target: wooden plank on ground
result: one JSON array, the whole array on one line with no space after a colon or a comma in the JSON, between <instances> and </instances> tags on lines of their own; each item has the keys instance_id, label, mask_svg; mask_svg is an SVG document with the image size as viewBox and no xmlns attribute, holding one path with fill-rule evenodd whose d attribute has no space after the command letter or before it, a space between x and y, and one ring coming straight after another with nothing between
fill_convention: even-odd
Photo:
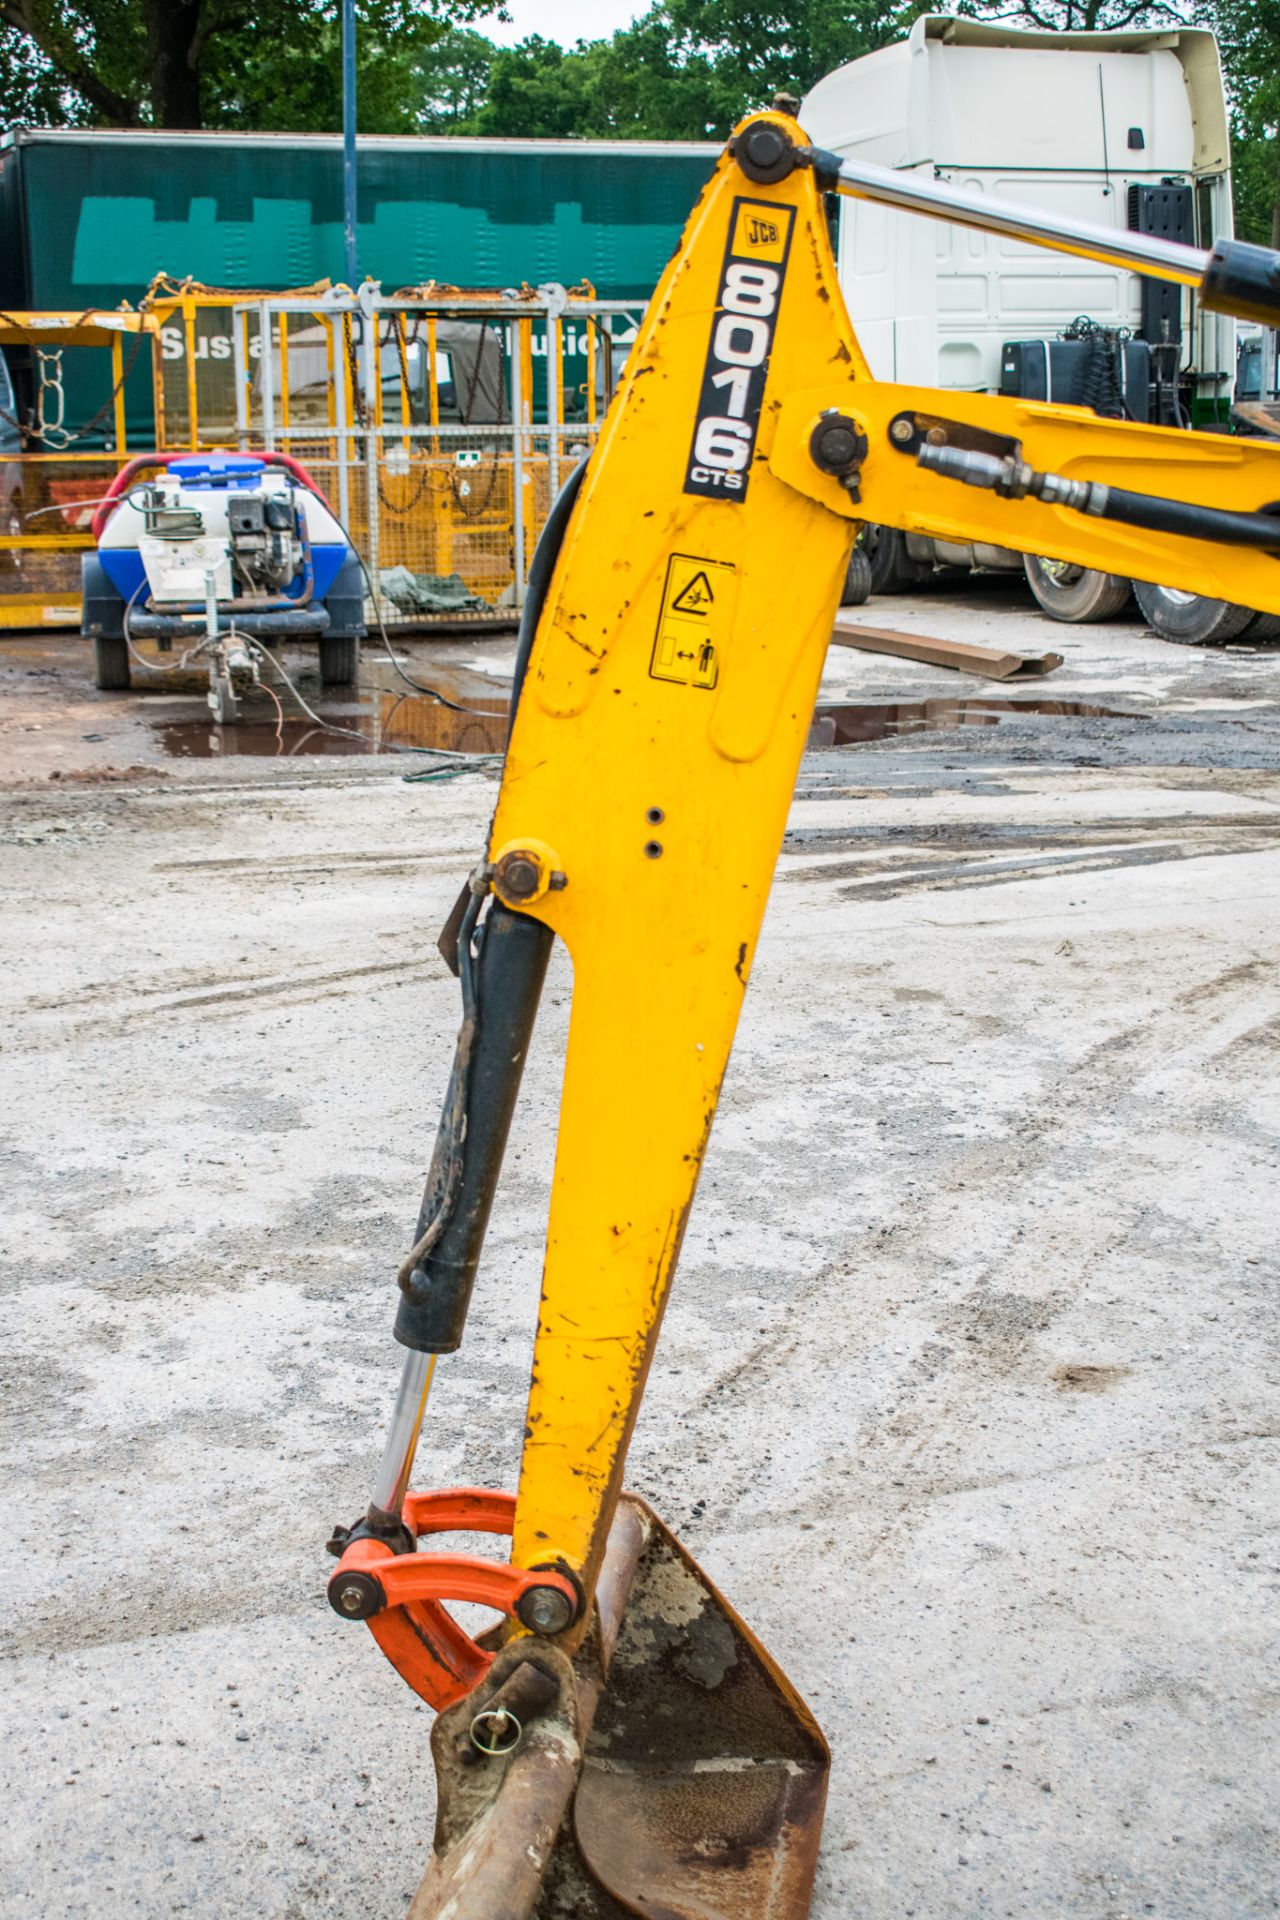
<instances>
[{"instance_id":1,"label":"wooden plank on ground","mask_svg":"<svg viewBox=\"0 0 1280 1920\"><path fill-rule=\"evenodd\" d=\"M836 623L831 642L858 650L887 655L998 680L1023 679L1047 675L1063 664L1063 656L1055 653L1025 654L1003 651L934 636L913 634L856 622Z\"/></svg>"}]
</instances>

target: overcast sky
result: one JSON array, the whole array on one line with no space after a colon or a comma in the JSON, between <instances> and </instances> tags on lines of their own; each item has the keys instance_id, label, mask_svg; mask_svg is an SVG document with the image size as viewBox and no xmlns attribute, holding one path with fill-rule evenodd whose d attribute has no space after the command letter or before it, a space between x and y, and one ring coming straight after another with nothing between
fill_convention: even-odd
<instances>
[{"instance_id":1,"label":"overcast sky","mask_svg":"<svg viewBox=\"0 0 1280 1920\"><path fill-rule=\"evenodd\" d=\"M506 0L506 10L511 16L510 25L486 18L475 20L474 27L499 44L510 45L534 33L569 46L579 39L598 39L607 37L648 9L638 0Z\"/></svg>"}]
</instances>

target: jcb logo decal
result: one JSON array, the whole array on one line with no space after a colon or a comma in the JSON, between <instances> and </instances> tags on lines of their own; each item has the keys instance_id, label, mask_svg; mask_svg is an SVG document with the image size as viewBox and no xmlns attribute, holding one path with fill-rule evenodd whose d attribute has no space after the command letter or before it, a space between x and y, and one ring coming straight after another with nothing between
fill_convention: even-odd
<instances>
[{"instance_id":1,"label":"jcb logo decal","mask_svg":"<svg viewBox=\"0 0 1280 1920\"><path fill-rule=\"evenodd\" d=\"M685 493L741 501L746 495L794 218L794 209L735 199L684 488Z\"/></svg>"}]
</instances>

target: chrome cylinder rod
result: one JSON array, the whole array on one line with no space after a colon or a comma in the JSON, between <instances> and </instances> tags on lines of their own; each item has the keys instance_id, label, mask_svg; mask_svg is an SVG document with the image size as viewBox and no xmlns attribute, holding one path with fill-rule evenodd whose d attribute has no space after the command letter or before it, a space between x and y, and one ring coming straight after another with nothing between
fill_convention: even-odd
<instances>
[{"instance_id":1,"label":"chrome cylinder rod","mask_svg":"<svg viewBox=\"0 0 1280 1920\"><path fill-rule=\"evenodd\" d=\"M930 178L918 172L889 169L859 160L842 160L836 190L842 194L988 232L1006 235L1030 244L1199 289L1211 258L1202 250L1149 236L1071 219L1033 207L1025 207Z\"/></svg>"},{"instance_id":2,"label":"chrome cylinder rod","mask_svg":"<svg viewBox=\"0 0 1280 1920\"><path fill-rule=\"evenodd\" d=\"M437 1358L436 1354L411 1350L406 1355L385 1445L374 1483L371 1505L383 1514L400 1516L412 1471L424 1414Z\"/></svg>"}]
</instances>

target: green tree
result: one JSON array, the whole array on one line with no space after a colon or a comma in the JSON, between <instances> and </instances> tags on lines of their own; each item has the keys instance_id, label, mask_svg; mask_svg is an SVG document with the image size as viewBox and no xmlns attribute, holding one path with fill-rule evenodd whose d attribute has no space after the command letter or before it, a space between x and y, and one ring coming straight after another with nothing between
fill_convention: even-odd
<instances>
[{"instance_id":1,"label":"green tree","mask_svg":"<svg viewBox=\"0 0 1280 1920\"><path fill-rule=\"evenodd\" d=\"M1102 31L1192 24L1197 8L1196 0L965 0L956 11L978 18L1051 31Z\"/></svg>"},{"instance_id":2,"label":"green tree","mask_svg":"<svg viewBox=\"0 0 1280 1920\"><path fill-rule=\"evenodd\" d=\"M341 124L341 71L337 0L0 0L0 114L6 122L186 128L219 125L295 130L331 130ZM360 0L357 6L361 127L367 131L407 130L413 125L414 66L453 24L477 17L484 0Z\"/></svg>"},{"instance_id":3,"label":"green tree","mask_svg":"<svg viewBox=\"0 0 1280 1920\"><path fill-rule=\"evenodd\" d=\"M911 0L805 0L788 5L750 0L658 0L644 16L606 41L581 42L567 50L536 35L493 55L486 103L458 130L505 136L584 137L721 138L746 111L766 104L779 88L802 93L834 67L900 37L923 5Z\"/></svg>"},{"instance_id":4,"label":"green tree","mask_svg":"<svg viewBox=\"0 0 1280 1920\"><path fill-rule=\"evenodd\" d=\"M1218 33L1232 114L1233 162L1237 230L1245 239L1280 248L1280 44L1280 0L1217 0L1210 18Z\"/></svg>"},{"instance_id":5,"label":"green tree","mask_svg":"<svg viewBox=\"0 0 1280 1920\"><path fill-rule=\"evenodd\" d=\"M487 96L492 68L498 49L485 35L466 28L454 27L414 57L412 69L413 87L411 110L415 124L422 132L450 134L469 131Z\"/></svg>"},{"instance_id":6,"label":"green tree","mask_svg":"<svg viewBox=\"0 0 1280 1920\"><path fill-rule=\"evenodd\" d=\"M822 0L712 0L665 0L653 12L669 20L673 46L682 60L700 58L707 61L732 104L719 131L750 108L764 106L779 88L802 95L834 68L903 37L919 14L930 10L923 0Z\"/></svg>"},{"instance_id":7,"label":"green tree","mask_svg":"<svg viewBox=\"0 0 1280 1920\"><path fill-rule=\"evenodd\" d=\"M487 97L468 129L487 135L560 138L587 137L600 134L602 111L599 69L606 42L581 43L571 52L535 33L513 48L497 50L490 69Z\"/></svg>"}]
</instances>

